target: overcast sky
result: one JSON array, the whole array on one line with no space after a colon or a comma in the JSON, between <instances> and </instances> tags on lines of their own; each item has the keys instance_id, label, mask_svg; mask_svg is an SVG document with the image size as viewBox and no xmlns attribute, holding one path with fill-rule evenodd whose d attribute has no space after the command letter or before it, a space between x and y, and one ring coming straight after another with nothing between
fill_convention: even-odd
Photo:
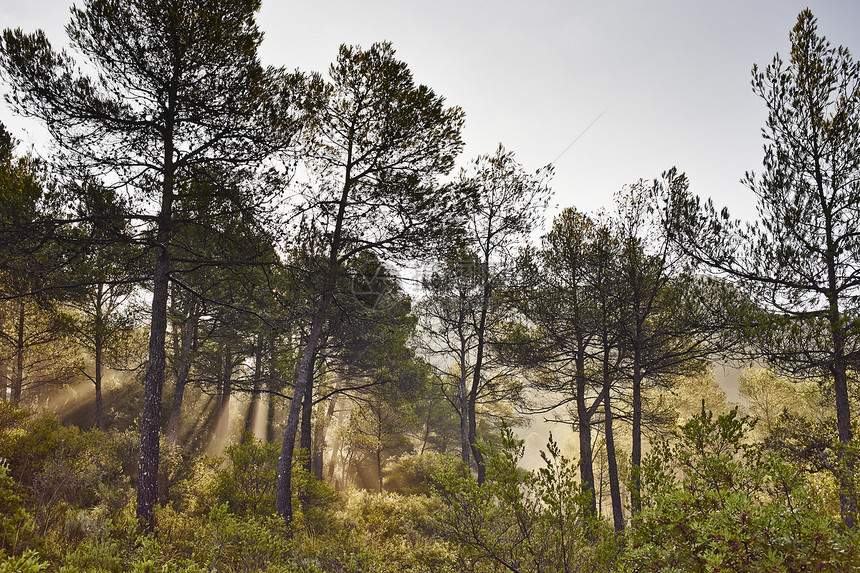
<instances>
[{"instance_id":1,"label":"overcast sky","mask_svg":"<svg viewBox=\"0 0 860 573\"><path fill-rule=\"evenodd\" d=\"M819 20L819 31L833 43L847 46L855 58L860 57L860 2L849 1L739 0L706 3L691 0L633 1L468 1L322 0L299 2L264 0L258 21L266 33L261 55L266 63L309 71L326 71L341 43L366 45L389 39L417 79L466 111L464 162L503 143L530 170L554 161L556 204L590 211L611 204L613 193L625 184L655 177L673 165L689 175L693 189L742 215L751 213L755 201L739 181L746 170L759 168L762 159L760 130L766 113L762 103L749 89L752 63L768 64L776 52L788 55L788 34L800 11L808 5ZM43 28L55 45L64 44L69 2L65 0L0 0L0 27ZM25 143L31 138L3 105L0 116Z\"/></svg>"}]
</instances>

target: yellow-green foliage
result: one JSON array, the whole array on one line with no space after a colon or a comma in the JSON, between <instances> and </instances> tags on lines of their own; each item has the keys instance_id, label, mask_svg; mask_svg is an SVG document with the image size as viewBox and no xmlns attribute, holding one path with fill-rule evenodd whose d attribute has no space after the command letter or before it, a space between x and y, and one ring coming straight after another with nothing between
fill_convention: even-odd
<instances>
[{"instance_id":1,"label":"yellow-green foliage","mask_svg":"<svg viewBox=\"0 0 860 573\"><path fill-rule=\"evenodd\" d=\"M345 494L344 503L333 514L335 521L324 535L315 535L309 532L296 539L297 560L309 567L308 571L344 572L419 573L461 571L455 565L451 548L442 538L437 516L440 500L424 496L407 496L391 493L380 494L353 490Z\"/></svg>"},{"instance_id":2,"label":"yellow-green foliage","mask_svg":"<svg viewBox=\"0 0 860 573\"><path fill-rule=\"evenodd\" d=\"M49 419L1 406L0 411L0 449L21 467L22 482L4 467L0 469L0 572L120 573L133 572L201 573L205 572L334 573L490 573L515 570L525 572L647 570L718 571L730 566L746 570L850 570L858 565L857 540L840 532L836 511L821 502L820 489L803 473L748 440L749 423L733 413L718 417L699 411L669 441L656 445L643 466L643 511L621 543L604 520L587 518L576 463L564 457L553 440L543 454L544 467L532 473L517 467L524 445L505 430L499 447L485 447L488 481L479 487L457 459L431 456L405 458L397 467L405 476L388 484L420 495L350 491L338 494L295 465L296 515L290 532L273 510L278 447L248 438L228 450L226 459L209 458L163 448L163 465L169 487L156 510L156 529L147 535L139 530L134 511L135 435L127 433L78 432Z\"/></svg>"},{"instance_id":3,"label":"yellow-green foliage","mask_svg":"<svg viewBox=\"0 0 860 573\"><path fill-rule=\"evenodd\" d=\"M0 573L36 573L46 570L49 565L40 559L39 554L32 550L29 550L22 555L16 557L7 555L0 551Z\"/></svg>"},{"instance_id":4,"label":"yellow-green foliage","mask_svg":"<svg viewBox=\"0 0 860 573\"><path fill-rule=\"evenodd\" d=\"M0 551L9 551L12 555L16 555L29 546L33 538L34 526L31 516L25 508L22 498L18 493L19 486L9 474L6 465L0 465Z\"/></svg>"},{"instance_id":5,"label":"yellow-green foliage","mask_svg":"<svg viewBox=\"0 0 860 573\"><path fill-rule=\"evenodd\" d=\"M778 458L767 455L759 445L746 442L752 423L734 410L718 417L703 410L676 431L672 439L657 444L645 459L642 470L643 508L632 529L623 562L627 571L851 571L860 567L860 555L854 540L839 533L838 516L827 512L804 474Z\"/></svg>"},{"instance_id":6,"label":"yellow-green foliage","mask_svg":"<svg viewBox=\"0 0 860 573\"><path fill-rule=\"evenodd\" d=\"M441 468L443 461L443 456L434 452L429 452L424 454L404 456L389 467L385 481L385 487L386 491L409 495L431 495L433 491L433 477Z\"/></svg>"},{"instance_id":7,"label":"yellow-green foliage","mask_svg":"<svg viewBox=\"0 0 860 573\"><path fill-rule=\"evenodd\" d=\"M275 444L256 441L247 434L241 443L229 446L226 452L230 465L217 473L214 486L214 493L218 499L229 503L230 510L240 515L250 515L262 517L274 514L277 477L277 467L280 450Z\"/></svg>"},{"instance_id":8,"label":"yellow-green foliage","mask_svg":"<svg viewBox=\"0 0 860 573\"><path fill-rule=\"evenodd\" d=\"M620 547L610 533L607 523L586 516L587 499L576 478L576 464L562 455L558 446L551 438L546 452L542 454L545 466L536 472L525 471L517 466L524 453L523 444L505 427L500 448L484 447L487 471L486 482L479 486L469 471L458 461L452 460L438 475L437 484L444 507L441 520L444 535L456 548L455 557L462 570L489 573L508 571L611 571Z\"/></svg>"}]
</instances>

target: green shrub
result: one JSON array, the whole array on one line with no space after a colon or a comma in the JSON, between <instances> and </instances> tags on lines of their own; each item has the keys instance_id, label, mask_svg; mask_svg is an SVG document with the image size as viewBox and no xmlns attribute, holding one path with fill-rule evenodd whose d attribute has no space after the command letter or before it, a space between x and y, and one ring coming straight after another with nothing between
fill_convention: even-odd
<instances>
[{"instance_id":1,"label":"green shrub","mask_svg":"<svg viewBox=\"0 0 860 573\"><path fill-rule=\"evenodd\" d=\"M433 495L433 478L442 467L442 459L440 455L435 453L425 453L425 454L405 456L393 463L390 467L384 484L386 491L408 495Z\"/></svg>"},{"instance_id":2,"label":"green shrub","mask_svg":"<svg viewBox=\"0 0 860 573\"><path fill-rule=\"evenodd\" d=\"M34 523L18 492L19 486L9 474L8 466L0 463L0 552L7 551L15 556L28 547L33 538L34 530Z\"/></svg>"},{"instance_id":3,"label":"green shrub","mask_svg":"<svg viewBox=\"0 0 860 573\"><path fill-rule=\"evenodd\" d=\"M704 410L676 431L672 440L658 443L644 461L642 469L642 511L631 530L623 566L629 571L850 571L860 567L858 549L849 538L840 535L836 518L821 509L821 501L803 474L777 457L765 455L760 445L745 443L745 437L754 425L747 417L738 417L737 409L716 418Z\"/></svg>"},{"instance_id":4,"label":"green shrub","mask_svg":"<svg viewBox=\"0 0 860 573\"><path fill-rule=\"evenodd\" d=\"M223 503L214 506L203 516L186 513L178 513L169 507L158 508L156 515L158 523L156 537L162 562L193 563L207 571L215 570L220 571L243 572L259 571L262 564L286 562L290 552L290 546L282 521L272 518L240 517L231 512L228 505Z\"/></svg>"},{"instance_id":5,"label":"green shrub","mask_svg":"<svg viewBox=\"0 0 860 573\"><path fill-rule=\"evenodd\" d=\"M517 466L524 453L523 442L515 438L509 429L503 428L500 448L485 447L486 482L479 486L469 471L457 460L451 460L439 474L437 480L439 494L444 503L442 518L445 535L457 548L461 567L473 571L610 571L620 548L605 522L594 520L584 521L586 498L575 477L576 464L561 455L559 448L550 438L547 452L541 453L547 466L536 472L528 472ZM597 541L591 542L585 537L588 532Z\"/></svg>"},{"instance_id":6,"label":"green shrub","mask_svg":"<svg viewBox=\"0 0 860 573\"><path fill-rule=\"evenodd\" d=\"M20 484L31 485L35 475L42 471L45 462L53 458L58 449L67 452L80 450L81 444L78 429L64 427L54 418L46 416L35 416L23 410L18 410L7 404L0 402L0 458L6 459L12 475Z\"/></svg>"},{"instance_id":7,"label":"green shrub","mask_svg":"<svg viewBox=\"0 0 860 573\"><path fill-rule=\"evenodd\" d=\"M454 565L450 547L442 540L438 521L434 515L438 512L439 500L425 496L404 496L392 493L382 494L352 490L342 496L344 503L335 511L330 526L321 534L307 529L300 532L294 542L294 555L291 561L298 571L317 571L355 573L370 571L377 573L415 573L434 572L439 573L460 571Z\"/></svg>"},{"instance_id":8,"label":"green shrub","mask_svg":"<svg viewBox=\"0 0 860 573\"><path fill-rule=\"evenodd\" d=\"M272 516L275 511L275 499L277 480L277 466L280 453L279 447L272 443L258 441L249 437L239 443L229 446L226 451L230 466L217 472L214 482L214 494L219 502L229 504L230 510L239 515L263 517Z\"/></svg>"},{"instance_id":9,"label":"green shrub","mask_svg":"<svg viewBox=\"0 0 860 573\"><path fill-rule=\"evenodd\" d=\"M63 566L59 568L60 573L87 573L91 572L108 573L123 573L127 570L125 549L119 541L112 539L87 539L66 556Z\"/></svg>"},{"instance_id":10,"label":"green shrub","mask_svg":"<svg viewBox=\"0 0 860 573\"><path fill-rule=\"evenodd\" d=\"M7 555L0 550L0 573L37 573L48 568L48 564L42 561L37 553L32 550L28 550L22 555L16 557Z\"/></svg>"}]
</instances>

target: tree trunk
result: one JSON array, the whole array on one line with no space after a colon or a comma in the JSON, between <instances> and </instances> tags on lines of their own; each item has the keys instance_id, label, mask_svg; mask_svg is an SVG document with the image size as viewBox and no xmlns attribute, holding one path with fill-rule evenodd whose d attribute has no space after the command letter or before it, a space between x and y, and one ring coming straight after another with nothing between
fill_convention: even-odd
<instances>
[{"instance_id":1,"label":"tree trunk","mask_svg":"<svg viewBox=\"0 0 860 573\"><path fill-rule=\"evenodd\" d=\"M614 444L613 423L613 417L611 405L610 392L606 392L604 396L605 428L605 443L608 467L614 526L616 533L623 532L625 525L620 488L620 483Z\"/></svg>"},{"instance_id":2,"label":"tree trunk","mask_svg":"<svg viewBox=\"0 0 860 573\"><path fill-rule=\"evenodd\" d=\"M167 437L172 446L177 446L178 438L184 394L191 366L191 354L194 348L197 333L198 317L195 304L191 302L183 330L183 334L179 352L176 376L176 384L167 431Z\"/></svg>"},{"instance_id":3,"label":"tree trunk","mask_svg":"<svg viewBox=\"0 0 860 573\"><path fill-rule=\"evenodd\" d=\"M15 407L19 406L23 388L24 368L24 358L25 336L25 302L22 297L18 302L18 314L15 350L16 348L16 363L14 375L12 380L11 399L12 403Z\"/></svg>"},{"instance_id":4,"label":"tree trunk","mask_svg":"<svg viewBox=\"0 0 860 573\"><path fill-rule=\"evenodd\" d=\"M642 380L641 367L641 356L638 341L634 350L634 358L632 382L632 440L631 463L631 508L632 516L636 517L641 509L641 468L642 446L641 424L642 418L641 384Z\"/></svg>"},{"instance_id":5,"label":"tree trunk","mask_svg":"<svg viewBox=\"0 0 860 573\"><path fill-rule=\"evenodd\" d=\"M337 442L332 452L332 456L329 467L328 480L331 484L334 480L336 465L336 461L340 455L344 441L343 435L339 433ZM344 412L342 411L338 413L338 428L341 428L343 424Z\"/></svg>"},{"instance_id":6,"label":"tree trunk","mask_svg":"<svg viewBox=\"0 0 860 573\"><path fill-rule=\"evenodd\" d=\"M844 446L851 442L853 435L850 412L850 402L847 381L847 362L845 356L845 347L843 325L845 320L841 311L836 290L836 271L834 259L828 260L828 284L831 290L828 294L829 310L828 314L834 358L830 368L833 377L839 440ZM854 460L842 450L839 455L844 474L840 476L840 506L842 518L846 528L850 530L854 528L858 507L858 500L854 497L857 493L852 483L854 474ZM830 254L835 251L828 226L828 243Z\"/></svg>"},{"instance_id":7,"label":"tree trunk","mask_svg":"<svg viewBox=\"0 0 860 573\"><path fill-rule=\"evenodd\" d=\"M168 100L163 138L164 144L164 156L161 206L156 234L156 254L154 271L149 344L149 354L145 379L142 415L136 514L139 521L148 531L152 531L155 525L153 510L157 500L158 491L157 487L160 447L160 432L163 384L166 361L165 345L166 341L168 292L171 266L169 247L172 221L172 209L174 197L173 128L173 115L176 105L176 86L172 84Z\"/></svg>"},{"instance_id":8,"label":"tree trunk","mask_svg":"<svg viewBox=\"0 0 860 573\"><path fill-rule=\"evenodd\" d=\"M147 530L151 531L155 525L153 511L158 495L157 485L160 447L159 441L162 398L165 364L165 343L167 320L167 305L170 261L167 245L166 229L159 233L160 245L157 251L154 278L149 348L149 359L146 372L141 427L141 438L137 495L137 518Z\"/></svg>"},{"instance_id":9,"label":"tree trunk","mask_svg":"<svg viewBox=\"0 0 860 573\"><path fill-rule=\"evenodd\" d=\"M311 456L312 446L312 424L314 384L314 378L312 374L309 384L304 393L304 397L302 401L301 423L299 440L300 456L302 466L305 472L305 479L308 479L313 469ZM299 486L298 496L303 508L306 508L310 500L309 493L306 487ZM315 358L313 361L315 365Z\"/></svg>"},{"instance_id":10,"label":"tree trunk","mask_svg":"<svg viewBox=\"0 0 860 573\"><path fill-rule=\"evenodd\" d=\"M0 403L5 403L9 400L8 393L9 389L8 366L7 362L4 359L0 359ZM7 302L0 302L0 326L4 325L6 321Z\"/></svg>"},{"instance_id":11,"label":"tree trunk","mask_svg":"<svg viewBox=\"0 0 860 573\"><path fill-rule=\"evenodd\" d=\"M0 402L5 403L9 400L8 393L9 389L8 368L7 364L4 360L0 360Z\"/></svg>"},{"instance_id":12,"label":"tree trunk","mask_svg":"<svg viewBox=\"0 0 860 573\"><path fill-rule=\"evenodd\" d=\"M230 415L230 406L232 394L233 354L229 344L224 346L221 379L219 386L219 401L217 410L216 443L218 449L220 450L226 442L229 437Z\"/></svg>"},{"instance_id":13,"label":"tree trunk","mask_svg":"<svg viewBox=\"0 0 860 573\"><path fill-rule=\"evenodd\" d=\"M287 420L285 427L281 453L278 466L276 501L278 513L289 527L293 518L292 504L291 473L293 456L304 396L312 382L315 358L325 322L325 317L332 299L332 293L334 278L334 269L332 269L317 310L314 315L311 327L299 365Z\"/></svg>"},{"instance_id":14,"label":"tree trunk","mask_svg":"<svg viewBox=\"0 0 860 573\"><path fill-rule=\"evenodd\" d=\"M469 416L469 396L466 384L466 379L465 372L463 369L458 383L461 447L461 458L466 467L469 468L471 463L471 446Z\"/></svg>"},{"instance_id":15,"label":"tree trunk","mask_svg":"<svg viewBox=\"0 0 860 573\"><path fill-rule=\"evenodd\" d=\"M577 360L577 373L575 383L575 395L577 411L580 454L580 465L581 485L587 496L587 502L585 508L586 537L592 542L596 540L591 521L596 517L595 480L593 466L593 456L591 436L591 415L586 405L586 383L583 360Z\"/></svg>"},{"instance_id":16,"label":"tree trunk","mask_svg":"<svg viewBox=\"0 0 860 573\"><path fill-rule=\"evenodd\" d=\"M429 439L431 425L431 421L433 408L433 403L432 399L428 399L427 404L427 415L425 421L425 426L422 440L422 444L419 455L423 456L425 452Z\"/></svg>"},{"instance_id":17,"label":"tree trunk","mask_svg":"<svg viewBox=\"0 0 860 573\"><path fill-rule=\"evenodd\" d=\"M376 449L376 462L378 478L378 482L379 492L382 493L384 492L383 483L383 474L382 453L382 449Z\"/></svg>"},{"instance_id":18,"label":"tree trunk","mask_svg":"<svg viewBox=\"0 0 860 573\"><path fill-rule=\"evenodd\" d=\"M489 244L485 251L485 258L482 270L483 274L482 278L483 285L482 301L476 333L477 341L476 358L471 389L469 393L468 409L469 421L469 440L477 468L477 482L479 486L485 482L486 469L482 453L477 447L476 422L476 408L477 394L480 387L485 347L485 341L486 323L492 286L489 277Z\"/></svg>"},{"instance_id":19,"label":"tree trunk","mask_svg":"<svg viewBox=\"0 0 860 573\"><path fill-rule=\"evenodd\" d=\"M101 335L98 330L94 339L94 355L94 363L95 374L94 379L97 428L102 432L106 431L106 424L102 392L102 378L103 344Z\"/></svg>"},{"instance_id":20,"label":"tree trunk","mask_svg":"<svg viewBox=\"0 0 860 573\"><path fill-rule=\"evenodd\" d=\"M476 401L476 390L478 389L473 386L472 392L469 393L468 405L469 439L472 456L474 457L477 469L477 481L478 485L482 485L486 477L486 469L482 452L477 446L476 417L475 411Z\"/></svg>"},{"instance_id":21,"label":"tree trunk","mask_svg":"<svg viewBox=\"0 0 860 573\"><path fill-rule=\"evenodd\" d=\"M339 265L338 258L341 246L343 226L351 188L353 182L351 173L353 162L351 146L345 168L344 181L329 250L327 272L319 303L315 310L308 335L296 375L292 398L284 433L284 439L278 469L276 500L277 512L284 520L288 527L292 524L291 469L296 437L304 396L312 382L316 357L326 320L326 316L332 301Z\"/></svg>"},{"instance_id":22,"label":"tree trunk","mask_svg":"<svg viewBox=\"0 0 860 573\"><path fill-rule=\"evenodd\" d=\"M270 335L267 349L268 357L267 387L269 391L269 397L267 406L266 425L265 438L268 443L274 443L277 438L274 424L276 412L276 406L274 393L276 386L276 352L275 335Z\"/></svg>"},{"instance_id":23,"label":"tree trunk","mask_svg":"<svg viewBox=\"0 0 860 573\"><path fill-rule=\"evenodd\" d=\"M302 413L300 439L300 450L303 457L303 463L305 470L309 475L312 471L312 462L311 458L312 446L312 428L314 383L314 379L312 376L310 382L305 392L302 404Z\"/></svg>"},{"instance_id":24,"label":"tree trunk","mask_svg":"<svg viewBox=\"0 0 860 573\"><path fill-rule=\"evenodd\" d=\"M323 464L324 452L326 445L326 434L333 418L337 401L337 393L329 398L329 402L326 408L325 415L318 419L313 442L313 457L311 466L316 480L323 480Z\"/></svg>"},{"instance_id":25,"label":"tree trunk","mask_svg":"<svg viewBox=\"0 0 860 573\"><path fill-rule=\"evenodd\" d=\"M243 432L243 436L254 433L257 423L259 405L261 397L262 381L263 342L263 338L262 334L258 334L255 344L254 352L255 360L254 379L253 386L249 408L246 415Z\"/></svg>"}]
</instances>

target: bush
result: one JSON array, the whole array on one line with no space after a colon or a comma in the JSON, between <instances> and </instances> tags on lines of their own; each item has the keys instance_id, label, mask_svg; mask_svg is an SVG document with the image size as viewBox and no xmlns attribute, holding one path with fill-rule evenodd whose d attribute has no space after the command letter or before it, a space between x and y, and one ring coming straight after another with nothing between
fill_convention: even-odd
<instances>
[{"instance_id":1,"label":"bush","mask_svg":"<svg viewBox=\"0 0 860 573\"><path fill-rule=\"evenodd\" d=\"M272 518L241 517L231 512L228 504L217 504L204 516L176 512L169 507L159 508L156 514L158 525L153 543L157 543L159 550L156 554L160 563L184 563L187 567L192 563L206 571L250 572L263 570L264 564L286 562L290 552L288 537L281 520Z\"/></svg>"},{"instance_id":2,"label":"bush","mask_svg":"<svg viewBox=\"0 0 860 573\"><path fill-rule=\"evenodd\" d=\"M439 500L423 496L404 496L392 493L382 494L352 490L344 495L344 503L335 513L329 527L322 536L306 530L295 541L296 556L292 559L299 571L354 572L394 573L457 572L461 569L454 567L450 546L441 539L441 533L436 516Z\"/></svg>"},{"instance_id":3,"label":"bush","mask_svg":"<svg viewBox=\"0 0 860 573\"><path fill-rule=\"evenodd\" d=\"M631 571L713 571L730 570L753 571L848 571L860 567L857 547L839 533L835 517L821 510L822 504L804 475L777 457L765 455L760 445L745 443L745 437L754 425L748 418L738 416L736 409L716 418L704 409L675 432L672 442L664 441L656 445L644 461L642 468L642 512L634 523L629 540L630 549L624 559L625 569Z\"/></svg>"},{"instance_id":4,"label":"bush","mask_svg":"<svg viewBox=\"0 0 860 573\"><path fill-rule=\"evenodd\" d=\"M576 464L562 455L551 437L547 451L541 454L547 466L535 473L517 467L524 452L523 442L515 438L509 429L503 428L500 448L484 447L487 472L486 482L479 486L469 471L459 461L451 460L438 476L439 494L444 503L442 518L446 538L457 546L463 569L482 572L511 571L609 571L618 553L618 546L606 523L596 520L585 520L586 497L575 478Z\"/></svg>"},{"instance_id":5,"label":"bush","mask_svg":"<svg viewBox=\"0 0 860 573\"><path fill-rule=\"evenodd\" d=\"M385 487L386 491L408 495L433 495L433 479L442 467L442 457L435 453L424 453L426 454L404 456L391 465L388 471L388 475L385 480Z\"/></svg>"},{"instance_id":6,"label":"bush","mask_svg":"<svg viewBox=\"0 0 860 573\"><path fill-rule=\"evenodd\" d=\"M275 500L277 480L277 468L280 450L275 444L256 440L247 435L240 443L229 446L226 451L230 466L216 473L213 493L220 502L228 503L231 510L239 515L263 517L273 516L275 509Z\"/></svg>"},{"instance_id":7,"label":"bush","mask_svg":"<svg viewBox=\"0 0 860 573\"><path fill-rule=\"evenodd\" d=\"M48 564L42 561L39 556L35 551L29 550L22 555L15 557L7 555L0 551L0 573L37 573L48 568Z\"/></svg>"},{"instance_id":8,"label":"bush","mask_svg":"<svg viewBox=\"0 0 860 573\"><path fill-rule=\"evenodd\" d=\"M8 404L0 403L0 458L5 459L9 466L11 474L20 484L31 485L35 475L42 471L45 462L51 459L58 450L69 451L79 451L81 447L79 432L74 428L65 428L56 419L46 416L35 416L23 410L19 410Z\"/></svg>"},{"instance_id":9,"label":"bush","mask_svg":"<svg viewBox=\"0 0 860 573\"><path fill-rule=\"evenodd\" d=\"M0 552L7 551L15 556L28 547L33 538L34 530L33 521L25 507L22 499L18 492L19 486L10 475L7 466L0 464Z\"/></svg>"}]
</instances>

